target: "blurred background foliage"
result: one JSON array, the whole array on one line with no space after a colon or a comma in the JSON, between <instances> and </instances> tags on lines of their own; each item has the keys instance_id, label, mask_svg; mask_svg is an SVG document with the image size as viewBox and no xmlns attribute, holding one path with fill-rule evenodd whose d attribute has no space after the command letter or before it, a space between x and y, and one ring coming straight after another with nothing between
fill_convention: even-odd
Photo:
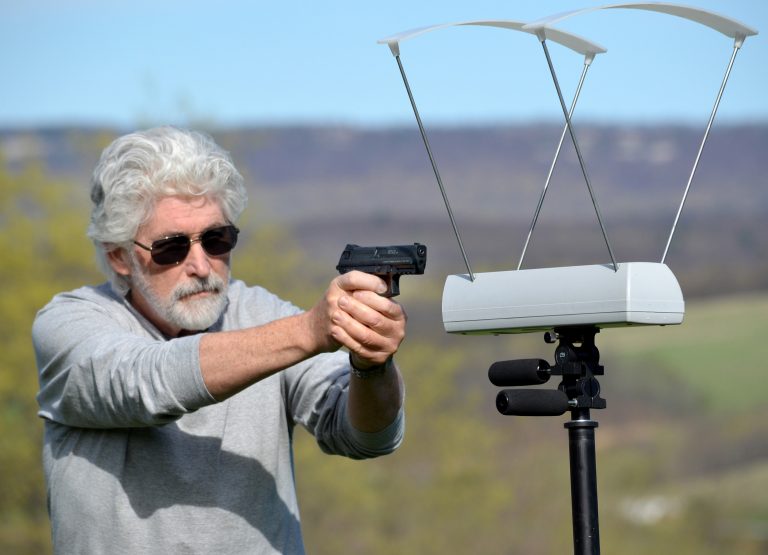
<instances>
[{"instance_id":1,"label":"blurred background foliage","mask_svg":"<svg viewBox=\"0 0 768 555\"><path fill-rule=\"evenodd\" d=\"M552 357L552 350L537 336L486 338L449 337L441 332L439 318L440 275L404 279L401 301L409 310L409 336L398 359L407 383L407 436L401 450L388 457L360 463L322 454L307 433L297 433L295 463L307 548L310 554L469 553L549 554L571 551L571 532L567 437L560 418L513 418L497 415L494 406L495 391L484 375L491 362L506 358ZM605 553L629 555L651 552L685 554L767 554L768 550L768 421L762 340L768 331L768 293L758 292L689 302L683 327L604 331L597 338L607 372L602 384L609 408L594 415L600 422L597 439L602 544ZM34 314L57 292L101 281L85 231L89 211L84 184L59 179L40 165L29 163L20 168L0 167L0 251L5 255L0 271L3 346L0 373L0 553L39 554L50 552L49 528L40 458L42 424L36 416L37 377L29 333ZM261 284L302 306L309 306L334 274L335 259L316 266L288 227L264 222L253 212L245 216L243 240L233 261L236 277Z\"/></svg>"}]
</instances>

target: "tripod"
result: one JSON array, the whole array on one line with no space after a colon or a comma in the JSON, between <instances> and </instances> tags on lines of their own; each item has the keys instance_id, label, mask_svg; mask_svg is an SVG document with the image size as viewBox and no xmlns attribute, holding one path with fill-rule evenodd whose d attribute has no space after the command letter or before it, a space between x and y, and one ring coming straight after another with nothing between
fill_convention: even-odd
<instances>
[{"instance_id":1,"label":"tripod","mask_svg":"<svg viewBox=\"0 0 768 555\"><path fill-rule=\"evenodd\" d=\"M539 385L547 382L552 375L562 376L557 390L527 389L505 389L499 392L496 399L497 410L506 415L533 416L556 416L571 410L571 420L565 424L569 437L570 469L574 555L600 554L595 445L595 429L599 424L590 418L590 409L606 408L606 401L600 397L600 386L595 376L603 375L605 369L599 363L599 352L595 344L595 336L600 330L594 326L556 327L554 334L547 332L544 339L548 343L560 342L555 351L554 366L541 359L527 359L497 362L489 368L489 379L495 385L503 387Z\"/></svg>"}]
</instances>

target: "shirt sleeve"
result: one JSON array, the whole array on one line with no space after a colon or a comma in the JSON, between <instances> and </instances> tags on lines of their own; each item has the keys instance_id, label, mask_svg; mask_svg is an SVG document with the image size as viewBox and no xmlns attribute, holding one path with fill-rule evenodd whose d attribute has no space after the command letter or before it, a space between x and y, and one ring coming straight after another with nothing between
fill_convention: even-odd
<instances>
[{"instance_id":1,"label":"shirt sleeve","mask_svg":"<svg viewBox=\"0 0 768 555\"><path fill-rule=\"evenodd\" d=\"M37 316L33 325L32 334L39 372L40 389L38 394L39 416L69 426L93 428L110 428L161 425L215 401L204 385L199 360L199 335L169 340L155 338L146 332L142 333L140 325L128 323L128 312L112 309L95 294L94 299L74 292L57 296Z\"/></svg>"},{"instance_id":2,"label":"shirt sleeve","mask_svg":"<svg viewBox=\"0 0 768 555\"><path fill-rule=\"evenodd\" d=\"M289 369L284 374L287 406L295 423L302 425L314 436L321 449L326 453L340 455L355 459L373 458L393 452L403 441L405 425L404 409L401 407L394 421L384 430L374 433L367 433L355 429L350 422L347 413L347 404L350 376L347 353L338 352L330 354L317 356L310 360Z\"/></svg>"}]
</instances>

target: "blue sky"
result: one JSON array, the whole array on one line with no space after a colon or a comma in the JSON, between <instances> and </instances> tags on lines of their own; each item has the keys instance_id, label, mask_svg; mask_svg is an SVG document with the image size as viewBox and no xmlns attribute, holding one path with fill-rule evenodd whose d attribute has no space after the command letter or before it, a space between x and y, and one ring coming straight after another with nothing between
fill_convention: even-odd
<instances>
[{"instance_id":1,"label":"blue sky","mask_svg":"<svg viewBox=\"0 0 768 555\"><path fill-rule=\"evenodd\" d=\"M120 2L101 0L34 1L0 0L0 127L84 124L130 128L163 123L217 127L287 124L333 124L371 126L413 125L413 117L393 56L377 39L415 27L474 19L509 19L529 21L566 10L606 4L587 0L517 1L490 0L423 2L414 0L301 2L142 0ZM608 48L591 67L575 117L590 121L656 123L679 122L705 125L732 50L733 40L707 28L675 17L633 10L605 10L581 15L558 25ZM402 59L426 124L447 125L563 120L540 44L530 35L494 29L463 27L439 31L402 43ZM737 19L762 33L747 39L736 61L718 116L718 123L768 122L768 3L761 0L693 0L684 3ZM581 73L583 57L554 44L550 48L568 103Z\"/></svg>"}]
</instances>

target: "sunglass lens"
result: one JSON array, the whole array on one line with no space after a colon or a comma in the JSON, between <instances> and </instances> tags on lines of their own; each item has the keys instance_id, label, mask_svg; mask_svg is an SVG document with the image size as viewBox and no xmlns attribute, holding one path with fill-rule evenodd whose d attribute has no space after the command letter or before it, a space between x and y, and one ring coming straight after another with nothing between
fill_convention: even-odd
<instances>
[{"instance_id":1,"label":"sunglass lens","mask_svg":"<svg viewBox=\"0 0 768 555\"><path fill-rule=\"evenodd\" d=\"M154 262L161 265L176 264L185 259L189 251L191 244L190 239L185 236L178 236L159 240L153 243L152 248L151 255Z\"/></svg>"},{"instance_id":2,"label":"sunglass lens","mask_svg":"<svg viewBox=\"0 0 768 555\"><path fill-rule=\"evenodd\" d=\"M201 242L204 249L208 254L216 256L225 254L231 251L235 246L237 242L238 231L236 227L232 226L226 226L220 228L212 229L204 233L201 237Z\"/></svg>"}]
</instances>

